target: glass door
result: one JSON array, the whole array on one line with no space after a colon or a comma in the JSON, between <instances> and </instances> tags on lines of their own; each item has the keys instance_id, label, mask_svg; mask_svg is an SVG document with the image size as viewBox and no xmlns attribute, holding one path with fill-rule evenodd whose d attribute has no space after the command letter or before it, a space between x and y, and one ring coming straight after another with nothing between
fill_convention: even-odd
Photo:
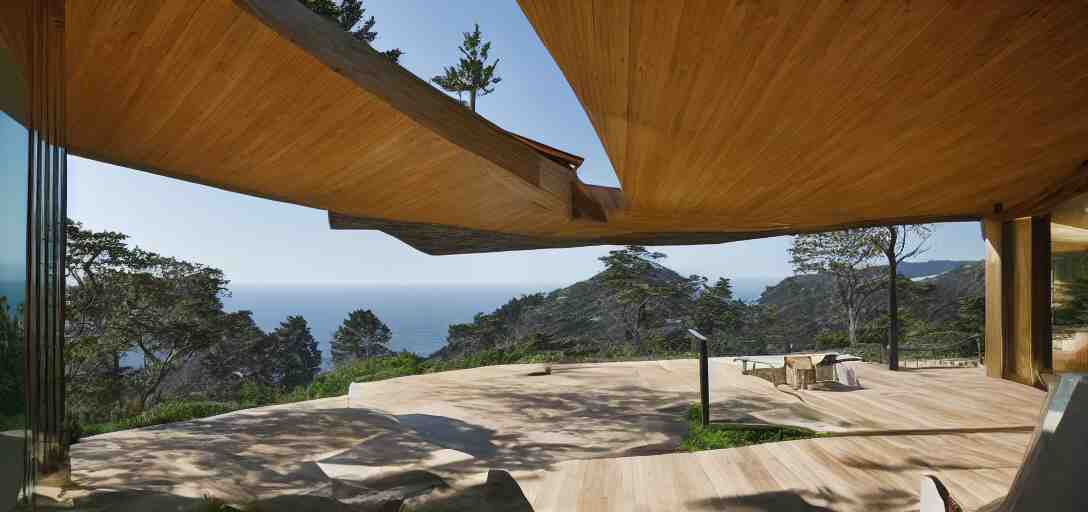
<instances>
[{"instance_id":1,"label":"glass door","mask_svg":"<svg viewBox=\"0 0 1088 512\"><path fill-rule=\"evenodd\" d=\"M26 478L25 462L26 416L24 313L26 292L28 177L28 131L24 124L26 117L26 84L7 50L0 46L0 152L0 453L0 510L8 510L15 505Z\"/></svg>"}]
</instances>

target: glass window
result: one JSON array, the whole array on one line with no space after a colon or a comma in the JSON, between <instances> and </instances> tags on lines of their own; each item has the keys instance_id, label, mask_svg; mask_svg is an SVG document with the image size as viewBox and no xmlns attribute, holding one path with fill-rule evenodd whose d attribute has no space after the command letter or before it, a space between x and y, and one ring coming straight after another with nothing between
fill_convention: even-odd
<instances>
[{"instance_id":1,"label":"glass window","mask_svg":"<svg viewBox=\"0 0 1088 512\"><path fill-rule=\"evenodd\" d=\"M1076 198L1061 206L1051 216L1051 249L1052 253L1051 282L1052 321L1053 325L1053 365L1056 372L1088 371L1088 195Z\"/></svg>"},{"instance_id":2,"label":"glass window","mask_svg":"<svg viewBox=\"0 0 1088 512\"><path fill-rule=\"evenodd\" d=\"M10 509L16 502L24 477L24 459L25 397L24 388L25 348L23 334L23 303L25 298L27 217L28 131L17 119L24 119L26 86L6 50L0 46L0 452L0 510Z\"/></svg>"}]
</instances>

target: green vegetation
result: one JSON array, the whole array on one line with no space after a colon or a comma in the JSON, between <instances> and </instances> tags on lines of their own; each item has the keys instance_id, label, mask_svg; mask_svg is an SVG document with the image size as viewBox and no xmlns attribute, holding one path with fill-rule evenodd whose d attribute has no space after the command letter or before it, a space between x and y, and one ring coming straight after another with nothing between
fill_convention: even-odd
<instances>
[{"instance_id":1,"label":"green vegetation","mask_svg":"<svg viewBox=\"0 0 1088 512\"><path fill-rule=\"evenodd\" d=\"M368 359L372 357L389 354L388 344L392 338L392 333L388 326L383 322L370 310L355 310L350 313L348 317L336 331L331 341L331 350L333 363L338 366L358 359Z\"/></svg>"},{"instance_id":2,"label":"green vegetation","mask_svg":"<svg viewBox=\"0 0 1088 512\"><path fill-rule=\"evenodd\" d=\"M291 315L273 333L265 333L255 324L250 311L226 312L223 307L228 281L221 270L164 256L129 245L125 233L87 230L71 221L67 228L66 276L68 280L65 309L67 416L70 421L84 425L145 425L194 415L204 406L178 407L177 402L239 404L267 402L283 390L310 384L319 369L321 356L304 318ZM136 355L142 364L128 366L122 362Z\"/></svg>"},{"instance_id":3,"label":"green vegetation","mask_svg":"<svg viewBox=\"0 0 1088 512\"><path fill-rule=\"evenodd\" d=\"M110 422L81 425L82 435L94 435L114 431L145 427L212 416L226 413L243 407L239 404L215 402L163 402L140 414Z\"/></svg>"},{"instance_id":4,"label":"green vegetation","mask_svg":"<svg viewBox=\"0 0 1088 512\"><path fill-rule=\"evenodd\" d=\"M21 415L12 415L0 416L0 432L12 430L20 430L24 428L26 424L26 420L25 416L20 414Z\"/></svg>"},{"instance_id":5,"label":"green vegetation","mask_svg":"<svg viewBox=\"0 0 1088 512\"><path fill-rule=\"evenodd\" d=\"M458 49L461 55L457 66L444 67L443 74L434 76L431 81L446 91L457 94L459 101L465 92L469 95L468 106L472 111L476 111L477 98L493 93L496 85L503 79L495 74L498 59L488 64L491 42L484 42L483 37L478 24L475 24L473 32L463 32L463 43Z\"/></svg>"},{"instance_id":6,"label":"green vegetation","mask_svg":"<svg viewBox=\"0 0 1088 512\"><path fill-rule=\"evenodd\" d=\"M765 443L821 437L819 433L802 428L779 426L769 426L765 428L757 428L712 424L704 428L701 424L701 406L693 403L688 412L687 419L689 428L681 443L681 448L686 451L693 452L708 450L739 447Z\"/></svg>"},{"instance_id":7,"label":"green vegetation","mask_svg":"<svg viewBox=\"0 0 1088 512\"><path fill-rule=\"evenodd\" d=\"M346 395L352 382L370 382L422 373L422 358L410 353L401 353L392 356L368 359L358 359L320 375L309 385L297 388L277 398L280 403Z\"/></svg>"},{"instance_id":8,"label":"green vegetation","mask_svg":"<svg viewBox=\"0 0 1088 512\"><path fill-rule=\"evenodd\" d=\"M691 302L697 286L705 286L705 278L694 276L689 280L648 280L645 276L652 275L666 256L662 253L649 251L643 246L628 246L623 249L610 251L608 255L598 258L606 267L601 274L602 282L611 292L617 305L615 318L624 328L624 338L637 348L641 348L643 335L656 314L671 310L670 305Z\"/></svg>"},{"instance_id":9,"label":"green vegetation","mask_svg":"<svg viewBox=\"0 0 1088 512\"><path fill-rule=\"evenodd\" d=\"M21 305L18 311L10 311L6 296L0 295L0 431L21 429L25 426L24 407L24 350Z\"/></svg>"},{"instance_id":10,"label":"green vegetation","mask_svg":"<svg viewBox=\"0 0 1088 512\"><path fill-rule=\"evenodd\" d=\"M352 34L355 38L372 46L378 35L373 29L376 23L374 16L365 17L366 10L362 5L362 0L298 0L312 11L335 23L343 30ZM393 63L397 63L403 54L402 50L396 48L379 52Z\"/></svg>"},{"instance_id":11,"label":"green vegetation","mask_svg":"<svg viewBox=\"0 0 1088 512\"><path fill-rule=\"evenodd\" d=\"M835 277L826 272L791 277L765 291L759 305L734 299L731 280L680 275L661 264L665 256L635 245L612 251L601 259L605 270L592 278L552 292L518 296L490 313L478 313L471 323L449 325L446 347L428 358L388 350L393 332L369 309L354 310L332 339L333 369L320 374L321 353L304 317L288 316L275 331L264 333L248 311L226 312L222 304L228 282L220 270L130 247L124 233L90 231L73 222L68 228L66 328L68 419L73 422L72 437L187 420L252 407L345 395L352 383L501 364L587 362L694 357L694 344L685 329L695 327L708 336L711 355L764 354L823 348L841 349L879 360L889 327L886 310L859 305L857 341L851 343L846 324L834 314ZM903 350L929 350L923 358L942 350L956 355L977 353L982 323L982 301L970 283L981 282L979 266L947 272L955 278L945 285L897 279L905 310L901 315ZM794 436L792 430L748 432L718 427L692 430L690 449L759 442ZM0 398L0 424L21 426L21 410L3 407L21 403L21 364L0 367ZM22 347L17 315L0 315L0 349L18 352ZM144 364L122 364L135 354ZM925 310L933 296L940 308ZM21 356L13 353L5 361L21 361ZM868 274L883 275L881 269L871 269Z\"/></svg>"},{"instance_id":12,"label":"green vegetation","mask_svg":"<svg viewBox=\"0 0 1088 512\"><path fill-rule=\"evenodd\" d=\"M798 274L813 273L824 273L832 276L835 292L832 296L847 318L846 330L849 344L859 344L858 331L862 328L863 315L870 304L869 297L882 288L887 291L885 341L891 347L889 365L893 370L898 368L898 347L902 339L899 327L899 304L900 276L897 267L906 260L926 251L925 243L932 234L932 227L927 225L899 225L893 226L851 229L795 236L789 250L794 268ZM874 270L874 263L882 257L886 262L884 279Z\"/></svg>"}]
</instances>

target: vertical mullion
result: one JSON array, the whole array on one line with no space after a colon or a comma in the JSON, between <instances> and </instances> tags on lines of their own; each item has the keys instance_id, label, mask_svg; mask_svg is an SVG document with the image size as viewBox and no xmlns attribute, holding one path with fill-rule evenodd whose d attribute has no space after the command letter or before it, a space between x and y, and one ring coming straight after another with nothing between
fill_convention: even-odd
<instances>
[{"instance_id":1,"label":"vertical mullion","mask_svg":"<svg viewBox=\"0 0 1088 512\"><path fill-rule=\"evenodd\" d=\"M54 470L57 435L57 420L54 402L55 354L56 349L52 325L55 314L52 293L55 286L55 280L50 263L55 256L55 249L51 237L51 227L56 218L53 209L53 191L56 186L54 124L55 78L52 72L53 26L51 2L43 2L46 10L45 27L45 43L46 47L43 84L48 90L46 97L46 157L44 170L46 187L42 199L44 218L41 233L44 249L45 259L41 262L43 273L46 277L43 301L46 305L44 313L44 340L47 354L45 368L46 405L46 430L48 438L44 466L49 474Z\"/></svg>"},{"instance_id":2,"label":"vertical mullion","mask_svg":"<svg viewBox=\"0 0 1088 512\"><path fill-rule=\"evenodd\" d=\"M44 154L41 133L44 122L42 115L44 101L41 81L42 77L41 62L43 60L42 7L40 3L34 2L34 17L35 52L33 64L33 88L36 93L34 120L35 154L32 170L34 176L35 188L33 198L34 219L31 229L33 240L34 295L33 300L34 305L33 320L35 334L32 339L35 355L35 376L33 385L35 393L34 436L34 459L35 483L38 475L37 469L42 459L42 444L44 440L44 434L41 430L42 423L41 398L43 394L41 372L41 313L42 277L40 271L40 262L42 255L39 235L42 215L40 199L42 187L41 165Z\"/></svg>"},{"instance_id":3,"label":"vertical mullion","mask_svg":"<svg viewBox=\"0 0 1088 512\"><path fill-rule=\"evenodd\" d=\"M34 469L33 452L36 440L34 417L36 399L34 392L36 361L33 343L35 332L33 327L34 299L33 232L33 215L35 183L34 176L35 140L34 132L36 125L36 103L38 95L35 89L35 73L36 17L35 6L26 10L26 28L29 39L26 48L26 59L28 72L26 78L28 84L27 99L27 133L26 238L26 282L24 286L24 310L23 314L24 340L24 379L25 413L23 492L26 499L31 502L34 479Z\"/></svg>"},{"instance_id":4,"label":"vertical mullion","mask_svg":"<svg viewBox=\"0 0 1088 512\"><path fill-rule=\"evenodd\" d=\"M53 39L58 47L54 60L56 68L56 90L57 96L55 108L57 159L57 196L55 200L54 209L58 217L54 225L55 233L56 255L53 261L57 283L54 293L55 326L54 330L57 341L56 363L58 370L55 380L56 403L60 432L60 457L67 459L66 407L65 370L64 358L65 350L65 310L66 278L65 271L67 214L66 210L67 176L67 138L66 95L64 75L66 70L64 46L66 42L64 36L67 20L63 12L57 14L59 17L58 32ZM61 463L67 466L68 461L62 459Z\"/></svg>"}]
</instances>

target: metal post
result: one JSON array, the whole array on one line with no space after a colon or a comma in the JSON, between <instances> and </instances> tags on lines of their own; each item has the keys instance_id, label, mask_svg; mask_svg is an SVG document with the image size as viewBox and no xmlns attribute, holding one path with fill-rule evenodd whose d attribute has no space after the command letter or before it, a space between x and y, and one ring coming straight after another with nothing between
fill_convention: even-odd
<instances>
[{"instance_id":1,"label":"metal post","mask_svg":"<svg viewBox=\"0 0 1088 512\"><path fill-rule=\"evenodd\" d=\"M701 408L701 424L705 427L709 425L710 412L709 397L708 347L707 346L707 339L697 331L693 329L688 329L689 333L696 338L699 342L700 382Z\"/></svg>"}]
</instances>

